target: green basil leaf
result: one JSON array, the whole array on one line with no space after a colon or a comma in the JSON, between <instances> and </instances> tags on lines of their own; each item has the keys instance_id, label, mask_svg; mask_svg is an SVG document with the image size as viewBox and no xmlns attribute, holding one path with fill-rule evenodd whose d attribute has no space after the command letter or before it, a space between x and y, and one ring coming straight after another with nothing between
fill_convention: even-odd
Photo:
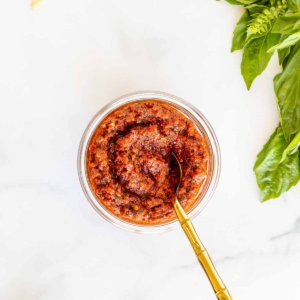
<instances>
[{"instance_id":1,"label":"green basil leaf","mask_svg":"<svg viewBox=\"0 0 300 300\"><path fill-rule=\"evenodd\" d=\"M269 150L268 151L269 147L271 149L273 148L269 146L274 142L274 140L278 134L277 131L282 131L280 123L279 126L278 126L270 137L268 141L263 147L263 148L257 156L257 159L254 166L253 170L259 169L259 166L263 165L265 159L265 155L267 154ZM282 152L283 152L287 145L288 145L286 141L284 141L286 145L283 147ZM279 161L278 159L278 163L279 162L282 156L281 154Z\"/></svg>"},{"instance_id":2,"label":"green basil leaf","mask_svg":"<svg viewBox=\"0 0 300 300\"><path fill-rule=\"evenodd\" d=\"M279 50L278 49L279 64L284 66L285 65L285 61L287 57L290 53L291 47L286 47L286 48ZM283 34L281 37L280 42L283 42L287 37L288 36Z\"/></svg>"},{"instance_id":3,"label":"green basil leaf","mask_svg":"<svg viewBox=\"0 0 300 300\"><path fill-rule=\"evenodd\" d=\"M267 53L267 50L278 43L280 39L280 35L278 34L269 33L259 38L253 40L246 45L245 44L243 55L241 66L241 71L248 89L250 88L255 78L263 72L267 66L273 54L274 53Z\"/></svg>"},{"instance_id":4,"label":"green basil leaf","mask_svg":"<svg viewBox=\"0 0 300 300\"><path fill-rule=\"evenodd\" d=\"M288 56L290 53L291 47L288 47L280 50L278 50L279 64L285 66L285 61Z\"/></svg>"},{"instance_id":5,"label":"green basil leaf","mask_svg":"<svg viewBox=\"0 0 300 300\"><path fill-rule=\"evenodd\" d=\"M284 68L282 72L274 77L274 87L277 99L278 108L279 110L282 127L286 138L289 142L291 135L297 133L300 129L300 41L294 46L292 47L291 52L286 60Z\"/></svg>"},{"instance_id":6,"label":"green basil leaf","mask_svg":"<svg viewBox=\"0 0 300 300\"><path fill-rule=\"evenodd\" d=\"M279 197L284 192L288 191L293 186L297 184L300 178L300 169L299 152L289 155L280 163L284 151L288 146L281 127L279 126L272 135L269 140L258 155L253 169L255 173L258 185L261 191L261 201L263 202L270 199Z\"/></svg>"},{"instance_id":7,"label":"green basil leaf","mask_svg":"<svg viewBox=\"0 0 300 300\"><path fill-rule=\"evenodd\" d=\"M256 4L261 5L269 5L269 3L273 3L272 2L272 0L271 1L267 0L262 0L257 2L256 3ZM273 0L274 2L275 4L275 0ZM271 5L274 6L272 4Z\"/></svg>"},{"instance_id":8,"label":"green basil leaf","mask_svg":"<svg viewBox=\"0 0 300 300\"><path fill-rule=\"evenodd\" d=\"M289 34L287 35L295 33L297 30L294 29L294 26L297 21L300 20L300 12L296 12L298 13L292 13L284 15L285 16L278 17L273 26L272 31L274 33Z\"/></svg>"},{"instance_id":9,"label":"green basil leaf","mask_svg":"<svg viewBox=\"0 0 300 300\"><path fill-rule=\"evenodd\" d=\"M248 24L251 19L251 18L249 15L247 9L244 14L241 17L237 24L233 34L234 34L232 42L231 52L242 49L244 46L247 34L247 28Z\"/></svg>"},{"instance_id":10,"label":"green basil leaf","mask_svg":"<svg viewBox=\"0 0 300 300\"><path fill-rule=\"evenodd\" d=\"M300 130L294 137L286 149L284 150L280 163L287 158L288 155L291 155L297 152L299 152L298 151L300 144Z\"/></svg>"},{"instance_id":11,"label":"green basil leaf","mask_svg":"<svg viewBox=\"0 0 300 300\"><path fill-rule=\"evenodd\" d=\"M233 5L244 5L242 3L235 0L226 0L227 2Z\"/></svg>"},{"instance_id":12,"label":"green basil leaf","mask_svg":"<svg viewBox=\"0 0 300 300\"><path fill-rule=\"evenodd\" d=\"M300 31L289 36L282 42L274 46L268 50L268 53L273 52L277 50L278 50L293 46L294 45L300 40Z\"/></svg>"},{"instance_id":13,"label":"green basil leaf","mask_svg":"<svg viewBox=\"0 0 300 300\"><path fill-rule=\"evenodd\" d=\"M259 0L239 0L237 1L246 5L249 5L254 3L258 1Z\"/></svg>"},{"instance_id":14,"label":"green basil leaf","mask_svg":"<svg viewBox=\"0 0 300 300\"><path fill-rule=\"evenodd\" d=\"M293 29L296 29L294 30L299 29L300 29L300 20L299 20L294 24Z\"/></svg>"},{"instance_id":15,"label":"green basil leaf","mask_svg":"<svg viewBox=\"0 0 300 300\"><path fill-rule=\"evenodd\" d=\"M299 5L298 0L286 0L286 4L287 4L289 10L294 11L298 11L299 9Z\"/></svg>"},{"instance_id":16,"label":"green basil leaf","mask_svg":"<svg viewBox=\"0 0 300 300\"><path fill-rule=\"evenodd\" d=\"M255 14L260 14L266 9L268 9L268 7L263 5L251 4L253 5L246 6L246 10L247 8L250 13L250 15Z\"/></svg>"},{"instance_id":17,"label":"green basil leaf","mask_svg":"<svg viewBox=\"0 0 300 300\"><path fill-rule=\"evenodd\" d=\"M245 45L250 43L253 40L261 37L266 35L269 32L267 31L264 32L252 34L250 32L250 35L247 31L247 37L245 43Z\"/></svg>"}]
</instances>

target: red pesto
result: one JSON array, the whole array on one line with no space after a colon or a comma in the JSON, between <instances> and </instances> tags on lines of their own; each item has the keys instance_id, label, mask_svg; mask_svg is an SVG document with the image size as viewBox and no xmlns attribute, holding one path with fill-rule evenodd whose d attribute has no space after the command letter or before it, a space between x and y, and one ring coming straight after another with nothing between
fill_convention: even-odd
<instances>
[{"instance_id":1,"label":"red pesto","mask_svg":"<svg viewBox=\"0 0 300 300\"><path fill-rule=\"evenodd\" d=\"M103 119L95 131L89 143L86 160L87 166L87 173L91 187L99 202L103 205L114 215L129 222L145 225L163 224L175 220L175 214L172 203L179 180L179 170L170 151L175 153L181 163L183 171L182 181L178 193L178 198L184 209L188 211L194 207L199 194L207 182L210 171L209 160L210 152L205 138L199 131L191 120L169 103L157 100L144 100L129 103L116 109Z\"/></svg>"}]
</instances>

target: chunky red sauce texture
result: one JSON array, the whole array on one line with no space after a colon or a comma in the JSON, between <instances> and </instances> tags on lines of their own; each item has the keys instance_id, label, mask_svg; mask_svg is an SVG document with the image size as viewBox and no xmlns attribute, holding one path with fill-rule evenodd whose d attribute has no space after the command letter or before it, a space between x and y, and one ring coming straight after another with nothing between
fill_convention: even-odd
<instances>
[{"instance_id":1,"label":"chunky red sauce texture","mask_svg":"<svg viewBox=\"0 0 300 300\"><path fill-rule=\"evenodd\" d=\"M89 143L87 154L87 172L91 187L98 200L112 213L120 218L133 223L148 225L167 223L175 218L175 214L172 203L179 180L179 169L171 154L172 150L177 156L182 165L183 175L178 194L178 198L183 208L187 211L193 207L207 180L209 173L209 149L205 138L199 131L191 120L173 106L165 102L156 100L145 100L130 103L118 108L104 118L98 126Z\"/></svg>"}]
</instances>

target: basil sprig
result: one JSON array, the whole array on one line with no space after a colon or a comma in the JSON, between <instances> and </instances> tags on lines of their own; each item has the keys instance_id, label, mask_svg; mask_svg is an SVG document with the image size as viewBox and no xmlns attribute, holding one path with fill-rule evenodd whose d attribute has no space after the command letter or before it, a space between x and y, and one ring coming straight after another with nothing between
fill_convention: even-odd
<instances>
[{"instance_id":1,"label":"basil sprig","mask_svg":"<svg viewBox=\"0 0 300 300\"><path fill-rule=\"evenodd\" d=\"M293 186L297 184L300 178L299 155L298 147L299 145L299 137L297 138L298 142L296 146L296 152L294 146L289 144L286 140L281 126L279 126L272 135L269 140L264 146L262 150L257 156L257 160L254 166L254 171L256 175L258 185L261 190L261 200L262 202L270 199L279 197L284 192L289 190Z\"/></svg>"},{"instance_id":2,"label":"basil sprig","mask_svg":"<svg viewBox=\"0 0 300 300\"><path fill-rule=\"evenodd\" d=\"M300 136L300 0L225 0L231 4L245 6L245 11L238 22L234 31L231 51L243 49L243 55L241 65L241 72L248 90L254 81L266 68L274 52L278 51L279 63L282 67L282 72L274 76L274 86L279 114L280 123L257 157L254 169L258 185L261 191L261 201L277 198L300 181L300 162L299 158Z\"/></svg>"}]
</instances>

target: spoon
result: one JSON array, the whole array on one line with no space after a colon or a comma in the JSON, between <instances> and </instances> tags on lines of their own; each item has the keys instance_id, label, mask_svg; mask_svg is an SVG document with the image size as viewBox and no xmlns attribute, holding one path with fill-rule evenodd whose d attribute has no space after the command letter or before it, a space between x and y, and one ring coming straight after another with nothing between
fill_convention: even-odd
<instances>
[{"instance_id":1,"label":"spoon","mask_svg":"<svg viewBox=\"0 0 300 300\"><path fill-rule=\"evenodd\" d=\"M192 223L179 202L177 196L179 188L182 178L182 168L177 156L172 151L171 155L172 154L176 160L179 167L180 175L180 179L176 189L175 195L175 199L173 202L174 209L181 226L190 242L193 249L211 284L216 296L220 300L233 300L230 294L214 266L214 265L209 255L204 246L200 240Z\"/></svg>"}]
</instances>

